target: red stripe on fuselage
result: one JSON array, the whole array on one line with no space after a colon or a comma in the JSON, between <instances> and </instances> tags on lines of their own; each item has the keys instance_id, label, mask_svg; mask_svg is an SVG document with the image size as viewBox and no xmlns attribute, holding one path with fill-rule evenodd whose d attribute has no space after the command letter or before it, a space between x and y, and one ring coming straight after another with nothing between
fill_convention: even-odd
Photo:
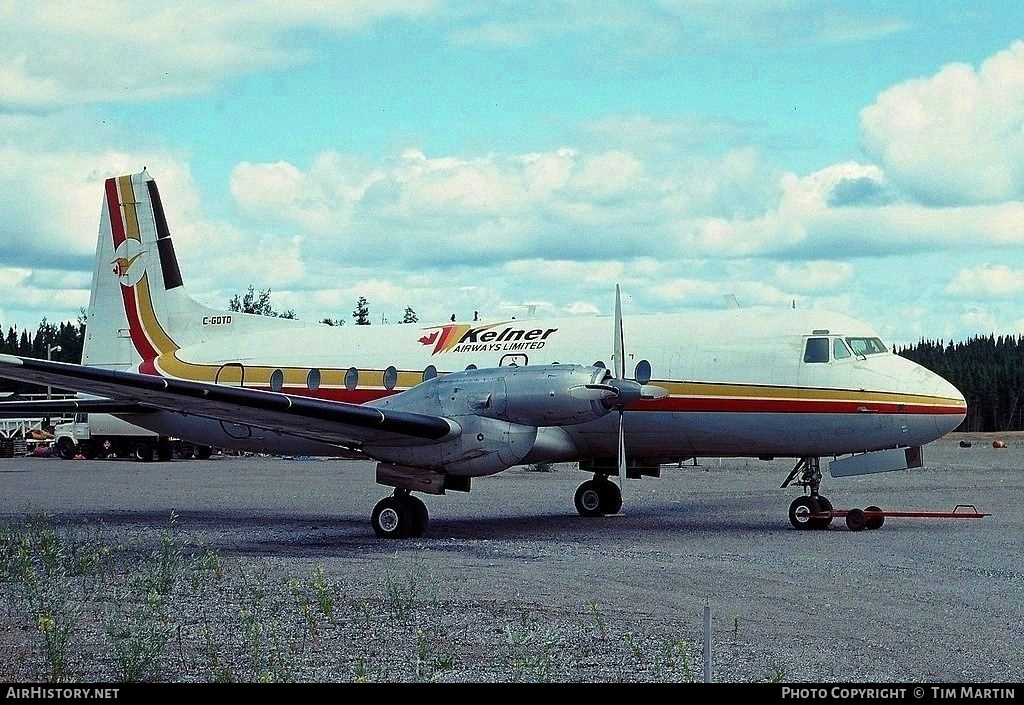
<instances>
[{"instance_id":1,"label":"red stripe on fuselage","mask_svg":"<svg viewBox=\"0 0 1024 705\"><path fill-rule=\"evenodd\" d=\"M818 413L858 415L863 414L886 415L955 415L964 413L964 408L955 406L912 404L846 401L775 399L747 399L667 397L659 400L637 402L627 407L629 411L645 412L732 413L750 413L803 414ZM403 390L366 389L362 390L324 389L314 393L305 388L285 388L281 392L306 397L360 404L396 394ZM266 387L252 387L266 391L271 391Z\"/></svg>"}]
</instances>

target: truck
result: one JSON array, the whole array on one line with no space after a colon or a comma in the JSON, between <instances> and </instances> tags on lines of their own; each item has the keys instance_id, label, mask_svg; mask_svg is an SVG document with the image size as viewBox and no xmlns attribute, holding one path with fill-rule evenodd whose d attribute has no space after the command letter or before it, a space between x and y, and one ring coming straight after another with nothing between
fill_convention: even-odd
<instances>
[{"instance_id":1,"label":"truck","mask_svg":"<svg viewBox=\"0 0 1024 705\"><path fill-rule=\"evenodd\" d=\"M77 413L72 420L58 423L54 427L55 451L61 459L72 459L80 455L87 459L96 459L112 457L125 458L141 461L199 458L206 459L212 455L213 450L210 446L193 444L183 440L164 436L130 423L110 414L98 413Z\"/></svg>"}]
</instances>

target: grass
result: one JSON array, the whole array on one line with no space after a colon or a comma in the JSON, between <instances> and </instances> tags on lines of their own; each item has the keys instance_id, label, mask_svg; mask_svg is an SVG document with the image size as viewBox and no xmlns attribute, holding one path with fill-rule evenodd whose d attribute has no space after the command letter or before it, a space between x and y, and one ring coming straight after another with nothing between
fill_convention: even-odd
<instances>
[{"instance_id":1,"label":"grass","mask_svg":"<svg viewBox=\"0 0 1024 705\"><path fill-rule=\"evenodd\" d=\"M272 561L223 557L217 548L183 541L179 517L172 511L163 527L145 532L129 546L99 525L58 526L45 515L32 515L0 529L0 610L22 641L16 645L0 643L0 680L15 682L429 682L433 681L540 682L612 680L691 682L697 658L687 646L699 638L642 629L605 614L594 599L582 603L575 612L554 611L510 593L481 606L459 600L459 585L442 585L430 570L429 552L419 549L391 555L381 562L378 580L331 574L322 563L307 560L307 569L291 575L276 572Z\"/></svg>"}]
</instances>

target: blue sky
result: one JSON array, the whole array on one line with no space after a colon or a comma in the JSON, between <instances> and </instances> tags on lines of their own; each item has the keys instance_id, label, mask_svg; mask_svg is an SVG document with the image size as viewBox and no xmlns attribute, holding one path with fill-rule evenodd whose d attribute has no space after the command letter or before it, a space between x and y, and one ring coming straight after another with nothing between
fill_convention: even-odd
<instances>
[{"instance_id":1,"label":"blue sky","mask_svg":"<svg viewBox=\"0 0 1024 705\"><path fill-rule=\"evenodd\" d=\"M895 345L1024 331L1024 6L1012 2L616 1L483 2L428 0L260 3L121 2L0 2L0 326L35 329L40 320L75 320L87 304L103 178L147 167L161 189L186 284L198 299L218 308L249 286L271 290L273 306L307 320L350 319L358 296L367 297L373 322L397 322L410 305L422 321L520 316L533 306L539 316L611 313L615 283L622 285L624 313L720 307L730 294L742 304L834 309L864 319Z\"/></svg>"}]
</instances>

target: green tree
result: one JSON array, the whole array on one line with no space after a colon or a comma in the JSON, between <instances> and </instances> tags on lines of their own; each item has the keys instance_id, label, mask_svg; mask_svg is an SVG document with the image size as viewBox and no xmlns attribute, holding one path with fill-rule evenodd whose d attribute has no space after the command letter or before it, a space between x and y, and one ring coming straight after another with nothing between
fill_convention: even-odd
<instances>
[{"instance_id":1,"label":"green tree","mask_svg":"<svg viewBox=\"0 0 1024 705\"><path fill-rule=\"evenodd\" d=\"M246 293L241 297L237 294L230 299L228 305L229 310L234 311L259 315L292 319L296 317L293 309L282 312L275 311L270 301L271 288L261 290L256 294L251 284Z\"/></svg>"},{"instance_id":2,"label":"green tree","mask_svg":"<svg viewBox=\"0 0 1024 705\"><path fill-rule=\"evenodd\" d=\"M352 314L356 325L369 325L370 323L368 303L366 297L360 296L357 301L355 309Z\"/></svg>"},{"instance_id":3,"label":"green tree","mask_svg":"<svg viewBox=\"0 0 1024 705\"><path fill-rule=\"evenodd\" d=\"M410 323L414 323L418 322L418 317L414 310L409 305L405 309L403 318L401 322L402 324Z\"/></svg>"}]
</instances>

